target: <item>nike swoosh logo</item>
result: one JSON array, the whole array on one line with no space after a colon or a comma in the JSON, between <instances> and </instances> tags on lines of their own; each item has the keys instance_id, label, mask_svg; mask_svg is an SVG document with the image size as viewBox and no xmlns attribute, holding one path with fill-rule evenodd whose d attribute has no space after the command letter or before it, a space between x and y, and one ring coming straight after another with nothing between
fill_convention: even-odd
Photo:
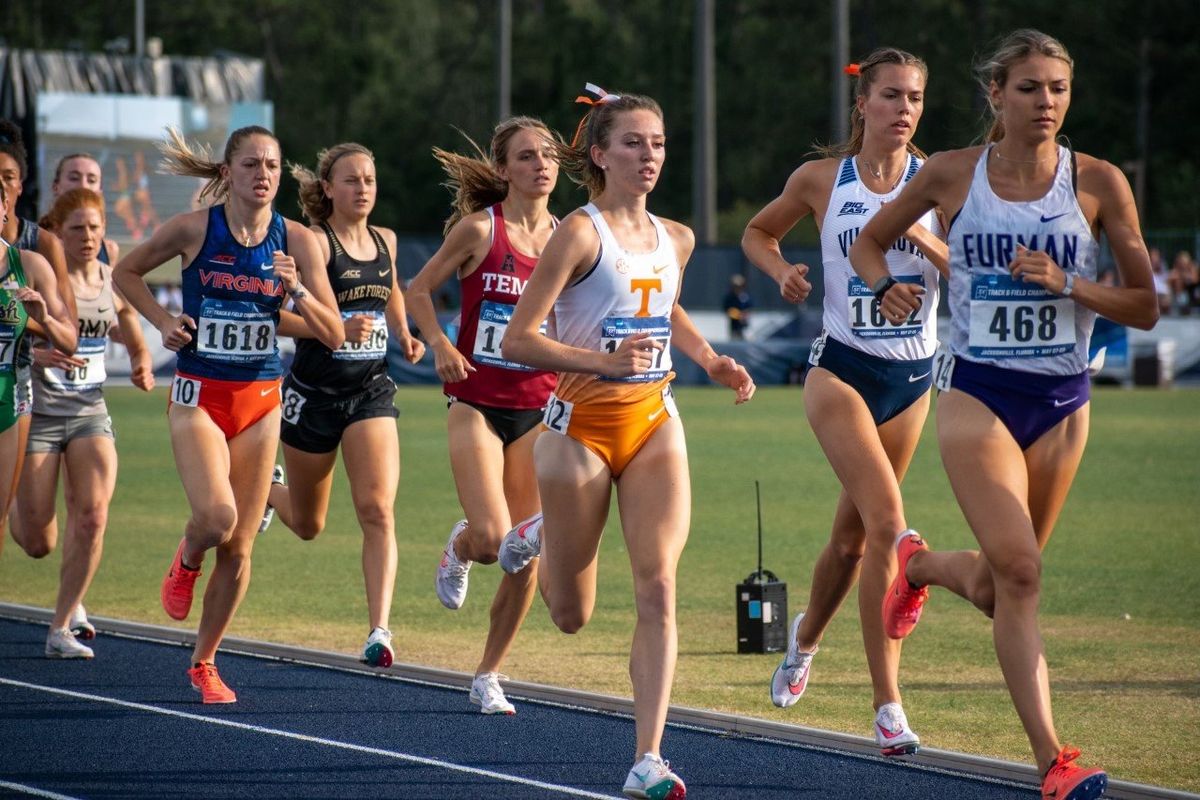
<instances>
[{"instance_id":1,"label":"nike swoosh logo","mask_svg":"<svg viewBox=\"0 0 1200 800\"><path fill-rule=\"evenodd\" d=\"M1078 398L1078 395L1063 401L1055 400L1054 404L1055 408L1064 406L1070 404Z\"/></svg>"},{"instance_id":2,"label":"nike swoosh logo","mask_svg":"<svg viewBox=\"0 0 1200 800\"><path fill-rule=\"evenodd\" d=\"M274 268L273 263L268 263L260 266L260 270L263 271L270 270Z\"/></svg>"},{"instance_id":3,"label":"nike swoosh logo","mask_svg":"<svg viewBox=\"0 0 1200 800\"><path fill-rule=\"evenodd\" d=\"M100 307L97 309L97 313L106 313L109 309L110 308L104 307Z\"/></svg>"},{"instance_id":4,"label":"nike swoosh logo","mask_svg":"<svg viewBox=\"0 0 1200 800\"><path fill-rule=\"evenodd\" d=\"M388 270L381 270L379 273L379 277L383 278L389 276L391 272L391 268L386 269Z\"/></svg>"},{"instance_id":5,"label":"nike swoosh logo","mask_svg":"<svg viewBox=\"0 0 1200 800\"><path fill-rule=\"evenodd\" d=\"M659 274L669 268L669 264L665 264L660 266L654 266L652 271L656 274Z\"/></svg>"},{"instance_id":6,"label":"nike swoosh logo","mask_svg":"<svg viewBox=\"0 0 1200 800\"><path fill-rule=\"evenodd\" d=\"M929 376L932 372L927 372L920 375L912 375L908 376L908 383L916 382L925 378Z\"/></svg>"},{"instance_id":7,"label":"nike swoosh logo","mask_svg":"<svg viewBox=\"0 0 1200 800\"><path fill-rule=\"evenodd\" d=\"M264 397L277 389L273 387L265 390L260 390L260 396Z\"/></svg>"},{"instance_id":8,"label":"nike swoosh logo","mask_svg":"<svg viewBox=\"0 0 1200 800\"><path fill-rule=\"evenodd\" d=\"M665 406L648 415L648 419L652 422L656 420L662 413L666 411Z\"/></svg>"},{"instance_id":9,"label":"nike swoosh logo","mask_svg":"<svg viewBox=\"0 0 1200 800\"><path fill-rule=\"evenodd\" d=\"M1069 211L1047 217L1048 216L1043 215L1039 218L1042 223L1046 223L1059 218L1065 216L1070 213Z\"/></svg>"},{"instance_id":10,"label":"nike swoosh logo","mask_svg":"<svg viewBox=\"0 0 1200 800\"><path fill-rule=\"evenodd\" d=\"M877 723L877 728L884 737L886 739L890 740L895 738L903 733L903 729L899 729L895 731L889 731Z\"/></svg>"}]
</instances>

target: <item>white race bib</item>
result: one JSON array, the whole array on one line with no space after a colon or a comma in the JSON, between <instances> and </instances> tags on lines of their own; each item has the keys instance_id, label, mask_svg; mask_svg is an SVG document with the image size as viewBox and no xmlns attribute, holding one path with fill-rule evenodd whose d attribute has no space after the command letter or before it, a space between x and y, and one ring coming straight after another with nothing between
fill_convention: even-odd
<instances>
[{"instance_id":1,"label":"white race bib","mask_svg":"<svg viewBox=\"0 0 1200 800\"><path fill-rule=\"evenodd\" d=\"M293 425L298 424L303 407L307 401L307 398L291 387L287 387L283 392L281 407L281 413L283 421Z\"/></svg>"},{"instance_id":2,"label":"white race bib","mask_svg":"<svg viewBox=\"0 0 1200 800\"><path fill-rule=\"evenodd\" d=\"M978 275L972 276L968 344L970 355L983 358L1033 358L1057 355L1071 351L1076 347L1075 301L1049 293L1038 285L1014 280L1010 275Z\"/></svg>"},{"instance_id":3,"label":"white race bib","mask_svg":"<svg viewBox=\"0 0 1200 800\"><path fill-rule=\"evenodd\" d=\"M273 314L252 302L205 298L201 304L196 340L196 351L209 360L233 363L247 363L264 361L276 352L275 338L276 332Z\"/></svg>"},{"instance_id":4,"label":"white race bib","mask_svg":"<svg viewBox=\"0 0 1200 800\"><path fill-rule=\"evenodd\" d=\"M560 399L552 393L543 413L543 422L549 430L566 436L573 409L573 403Z\"/></svg>"},{"instance_id":5,"label":"white race bib","mask_svg":"<svg viewBox=\"0 0 1200 800\"><path fill-rule=\"evenodd\" d=\"M370 335L365 342L355 342L345 341L333 354L333 359L354 361L363 360L378 360L386 357L388 333L388 325L384 311L341 311L343 322L353 316L364 315L372 317L373 325Z\"/></svg>"},{"instance_id":6,"label":"white race bib","mask_svg":"<svg viewBox=\"0 0 1200 800\"><path fill-rule=\"evenodd\" d=\"M16 331L13 325L7 324L0 324L0 371L7 372L11 372L13 368L16 354Z\"/></svg>"},{"instance_id":7,"label":"white race bib","mask_svg":"<svg viewBox=\"0 0 1200 800\"><path fill-rule=\"evenodd\" d=\"M911 313L908 318L898 323L893 323L884 317L872 290L861 278L854 276L849 279L847 290L847 312L850 329L855 336L866 338L900 338L920 336L923 328L923 317L926 310L923 296L921 307ZM924 277L919 275L895 276L898 282L924 287Z\"/></svg>"},{"instance_id":8,"label":"white race bib","mask_svg":"<svg viewBox=\"0 0 1200 800\"><path fill-rule=\"evenodd\" d=\"M933 359L933 384L939 392L945 392L950 390L953 371L955 364L955 360L948 346L939 343Z\"/></svg>"},{"instance_id":9,"label":"white race bib","mask_svg":"<svg viewBox=\"0 0 1200 800\"><path fill-rule=\"evenodd\" d=\"M190 407L198 407L200 398L201 382L197 379L186 377L176 374L173 379L170 398L172 403Z\"/></svg>"},{"instance_id":10,"label":"white race bib","mask_svg":"<svg viewBox=\"0 0 1200 800\"><path fill-rule=\"evenodd\" d=\"M485 300L481 304L476 335L472 353L472 357L476 363L519 371L534 371L534 369L523 364L504 359L501 353L501 345L514 309L512 305ZM540 327L539 332L544 335L547 327L544 321Z\"/></svg>"},{"instance_id":11,"label":"white race bib","mask_svg":"<svg viewBox=\"0 0 1200 800\"><path fill-rule=\"evenodd\" d=\"M625 382L651 382L665 378L673 366L670 351L671 327L669 318L662 316L656 317L611 317L603 319L601 323L601 348L608 353L614 353L625 338L637 333L644 333L663 347L653 352L653 361L649 369L644 373L622 378L601 378L605 380Z\"/></svg>"},{"instance_id":12,"label":"white race bib","mask_svg":"<svg viewBox=\"0 0 1200 800\"><path fill-rule=\"evenodd\" d=\"M102 388L107 376L105 356L107 345L107 338L81 338L78 343L75 356L86 361L84 365L64 370L60 368L49 368L45 370L47 383L60 391L79 392Z\"/></svg>"}]
</instances>

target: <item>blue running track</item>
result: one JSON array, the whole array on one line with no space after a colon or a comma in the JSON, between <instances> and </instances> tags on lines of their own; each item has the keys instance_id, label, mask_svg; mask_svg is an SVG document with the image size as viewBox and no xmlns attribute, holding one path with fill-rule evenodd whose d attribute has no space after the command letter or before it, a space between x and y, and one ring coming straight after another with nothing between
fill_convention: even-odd
<instances>
[{"instance_id":1,"label":"blue running track","mask_svg":"<svg viewBox=\"0 0 1200 800\"><path fill-rule=\"evenodd\" d=\"M464 690L259 657L222 653L218 661L223 679L240 695L236 705L204 706L186 678L189 650L183 646L103 634L94 641L94 661L54 661L42 657L46 626L0 618L0 797L147 798L491 798L618 797L634 747L633 720L619 715L519 699L516 717L487 717L469 703ZM1033 788L861 755L672 725L666 731L663 749L695 798L862 800L885 799L1027 800L1039 795Z\"/></svg>"}]
</instances>

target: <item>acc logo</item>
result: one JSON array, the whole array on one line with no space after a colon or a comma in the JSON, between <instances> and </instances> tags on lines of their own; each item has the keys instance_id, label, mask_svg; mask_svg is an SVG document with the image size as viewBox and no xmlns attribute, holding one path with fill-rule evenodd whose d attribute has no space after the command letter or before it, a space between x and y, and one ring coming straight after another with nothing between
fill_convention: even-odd
<instances>
[{"instance_id":1,"label":"acc logo","mask_svg":"<svg viewBox=\"0 0 1200 800\"><path fill-rule=\"evenodd\" d=\"M341 273L339 277L344 280L349 279L357 279L361 278L361 269L349 269Z\"/></svg>"},{"instance_id":2,"label":"acc logo","mask_svg":"<svg viewBox=\"0 0 1200 800\"><path fill-rule=\"evenodd\" d=\"M227 265L236 265L236 257L232 255L218 254L213 256L208 260L212 263Z\"/></svg>"},{"instance_id":3,"label":"acc logo","mask_svg":"<svg viewBox=\"0 0 1200 800\"><path fill-rule=\"evenodd\" d=\"M869 212L863 202L847 201L842 207L837 216L850 215L863 215Z\"/></svg>"}]
</instances>

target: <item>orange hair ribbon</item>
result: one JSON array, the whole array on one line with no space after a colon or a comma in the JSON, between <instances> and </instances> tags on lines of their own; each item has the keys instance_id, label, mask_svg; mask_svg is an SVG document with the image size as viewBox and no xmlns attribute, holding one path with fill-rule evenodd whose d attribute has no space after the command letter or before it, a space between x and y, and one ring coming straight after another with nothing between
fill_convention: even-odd
<instances>
[{"instance_id":1,"label":"orange hair ribbon","mask_svg":"<svg viewBox=\"0 0 1200 800\"><path fill-rule=\"evenodd\" d=\"M860 65L856 63L852 63L845 66L843 70L845 74L856 77L860 75Z\"/></svg>"}]
</instances>

